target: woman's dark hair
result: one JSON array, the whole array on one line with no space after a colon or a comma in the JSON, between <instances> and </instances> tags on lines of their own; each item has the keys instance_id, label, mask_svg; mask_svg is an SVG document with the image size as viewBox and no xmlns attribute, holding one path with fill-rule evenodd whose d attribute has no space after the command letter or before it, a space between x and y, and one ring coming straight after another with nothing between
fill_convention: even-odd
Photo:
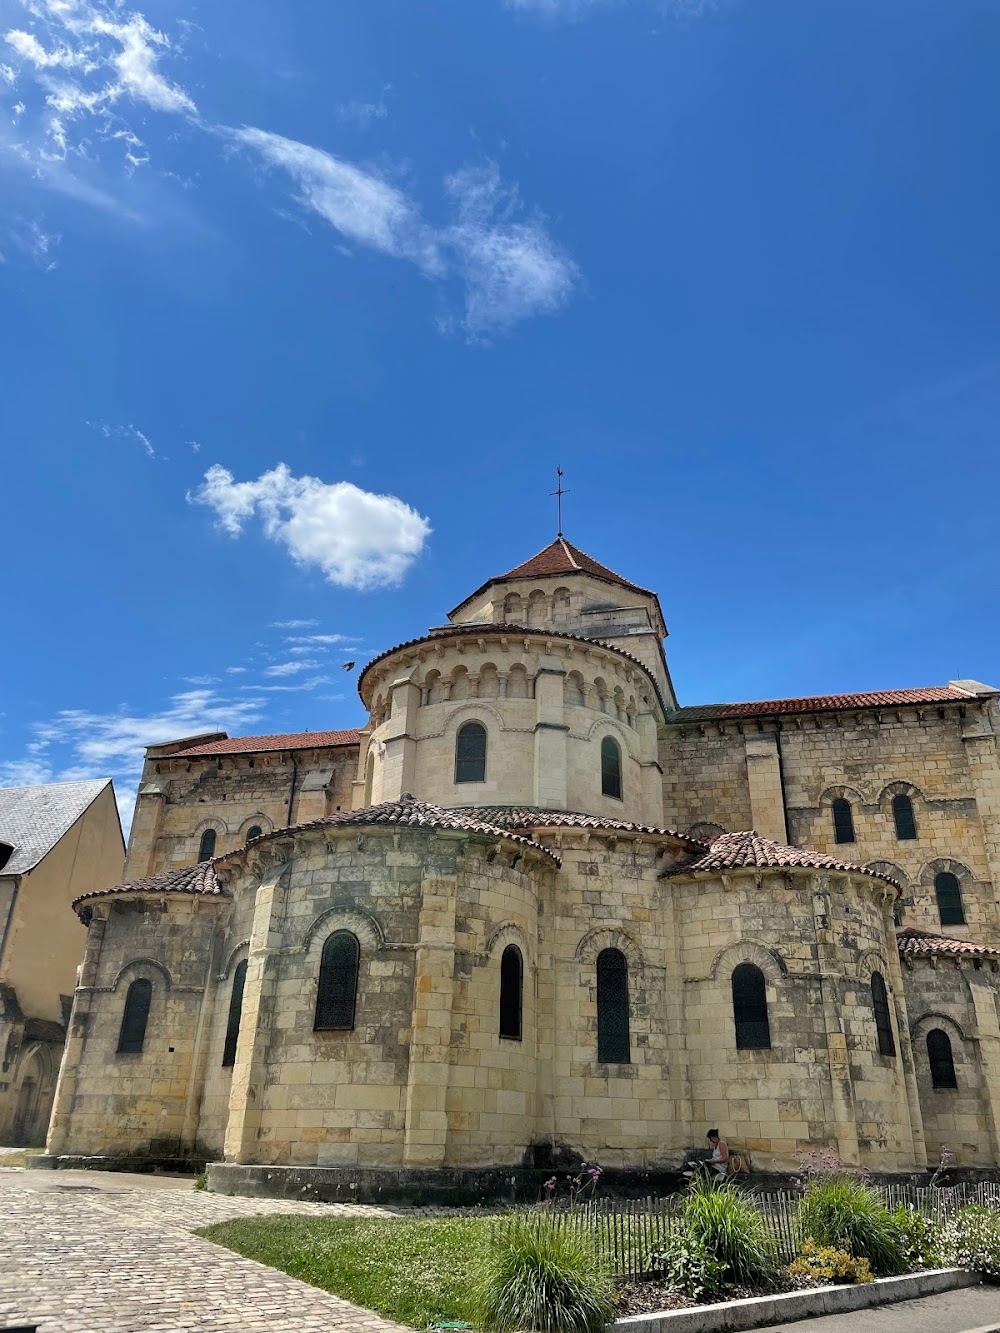
<instances>
[{"instance_id":1,"label":"woman's dark hair","mask_svg":"<svg viewBox=\"0 0 1000 1333\"><path fill-rule=\"evenodd\" d=\"M710 1129L707 1133L706 1137L710 1139L714 1137L717 1138L721 1137L718 1129Z\"/></svg>"}]
</instances>

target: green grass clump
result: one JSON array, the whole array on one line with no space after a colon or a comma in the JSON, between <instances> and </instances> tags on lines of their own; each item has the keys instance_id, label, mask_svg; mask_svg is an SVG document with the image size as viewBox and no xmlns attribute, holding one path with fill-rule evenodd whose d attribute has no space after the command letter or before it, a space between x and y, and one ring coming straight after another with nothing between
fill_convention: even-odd
<instances>
[{"instance_id":1,"label":"green grass clump","mask_svg":"<svg viewBox=\"0 0 1000 1333\"><path fill-rule=\"evenodd\" d=\"M751 1197L725 1183L718 1184L706 1178L694 1180L681 1208L681 1224L694 1243L713 1257L722 1267L718 1285L766 1286L773 1280L778 1266L773 1236L764 1217Z\"/></svg>"},{"instance_id":2,"label":"green grass clump","mask_svg":"<svg viewBox=\"0 0 1000 1333\"><path fill-rule=\"evenodd\" d=\"M875 1189L860 1179L842 1174L827 1177L812 1184L800 1203L796 1220L801 1239L811 1238L817 1245L846 1249L853 1256L867 1259L876 1276L885 1276L904 1272L907 1266L901 1229Z\"/></svg>"},{"instance_id":3,"label":"green grass clump","mask_svg":"<svg viewBox=\"0 0 1000 1333\"><path fill-rule=\"evenodd\" d=\"M496 1219L476 1217L416 1219L406 1218L325 1218L286 1216L266 1216L224 1222L201 1229L198 1234L241 1254L399 1322L421 1329L441 1320L473 1321L477 1314L474 1287L497 1225Z\"/></svg>"},{"instance_id":4,"label":"green grass clump","mask_svg":"<svg viewBox=\"0 0 1000 1333\"><path fill-rule=\"evenodd\" d=\"M591 1245L576 1231L560 1226L558 1218L545 1214L517 1216L500 1232L486 1260L477 1288L476 1312L481 1326L490 1333L599 1333L614 1317L614 1287Z\"/></svg>"}]
</instances>

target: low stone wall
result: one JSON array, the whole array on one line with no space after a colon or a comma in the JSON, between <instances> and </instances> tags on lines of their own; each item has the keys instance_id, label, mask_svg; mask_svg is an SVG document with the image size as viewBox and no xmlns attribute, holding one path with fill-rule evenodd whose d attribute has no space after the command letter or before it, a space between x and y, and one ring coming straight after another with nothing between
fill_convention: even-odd
<instances>
[{"instance_id":1,"label":"low stone wall","mask_svg":"<svg viewBox=\"0 0 1000 1333\"><path fill-rule=\"evenodd\" d=\"M608 1328L619 1333L731 1333L823 1315L845 1313L968 1287L980 1285L981 1276L958 1269L938 1269L859 1285L835 1286L701 1306L689 1309L628 1317L617 1321Z\"/></svg>"}]
</instances>

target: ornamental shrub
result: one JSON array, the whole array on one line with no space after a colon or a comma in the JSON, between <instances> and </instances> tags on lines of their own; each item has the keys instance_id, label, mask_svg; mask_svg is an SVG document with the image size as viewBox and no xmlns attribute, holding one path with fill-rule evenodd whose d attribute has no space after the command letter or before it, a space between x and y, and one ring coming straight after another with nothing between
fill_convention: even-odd
<instances>
[{"instance_id":1,"label":"ornamental shrub","mask_svg":"<svg viewBox=\"0 0 1000 1333\"><path fill-rule=\"evenodd\" d=\"M488 1333L599 1333L614 1317L614 1286L590 1242L576 1230L560 1224L560 1219L546 1212L530 1216L518 1214L499 1235L478 1283L476 1298L480 1325Z\"/></svg>"},{"instance_id":2,"label":"ornamental shrub","mask_svg":"<svg viewBox=\"0 0 1000 1333\"><path fill-rule=\"evenodd\" d=\"M727 1266L715 1257L703 1241L694 1239L687 1227L681 1226L670 1232L666 1240L653 1248L648 1256L647 1265L670 1288L682 1291L692 1299L712 1298L720 1292Z\"/></svg>"},{"instance_id":3,"label":"ornamental shrub","mask_svg":"<svg viewBox=\"0 0 1000 1333\"><path fill-rule=\"evenodd\" d=\"M821 1246L808 1236L802 1243L799 1254L789 1267L789 1273L794 1276L801 1276L820 1283L869 1283L874 1281L874 1275L867 1259L854 1257L846 1250L831 1246Z\"/></svg>"},{"instance_id":4,"label":"ornamental shrub","mask_svg":"<svg viewBox=\"0 0 1000 1333\"><path fill-rule=\"evenodd\" d=\"M712 1259L723 1266L720 1285L766 1286L774 1279L778 1268L775 1243L771 1230L752 1197L726 1183L695 1177L679 1211L681 1224L695 1246L703 1248Z\"/></svg>"},{"instance_id":5,"label":"ornamental shrub","mask_svg":"<svg viewBox=\"0 0 1000 1333\"><path fill-rule=\"evenodd\" d=\"M941 1242L942 1254L945 1262L980 1273L994 1280L1000 1280L1000 1212L980 1205L970 1205L960 1210L952 1220L945 1224Z\"/></svg>"},{"instance_id":6,"label":"ornamental shrub","mask_svg":"<svg viewBox=\"0 0 1000 1333\"><path fill-rule=\"evenodd\" d=\"M844 1249L854 1256L867 1259L876 1277L902 1273L906 1268L906 1258L900 1229L875 1189L862 1180L842 1174L829 1176L810 1185L799 1206L796 1221L801 1241L810 1238L818 1245Z\"/></svg>"},{"instance_id":7,"label":"ornamental shrub","mask_svg":"<svg viewBox=\"0 0 1000 1333\"><path fill-rule=\"evenodd\" d=\"M900 1204L891 1214L893 1222L898 1230L901 1250L906 1271L922 1268L938 1267L941 1261L941 1226L925 1217L913 1207Z\"/></svg>"}]
</instances>

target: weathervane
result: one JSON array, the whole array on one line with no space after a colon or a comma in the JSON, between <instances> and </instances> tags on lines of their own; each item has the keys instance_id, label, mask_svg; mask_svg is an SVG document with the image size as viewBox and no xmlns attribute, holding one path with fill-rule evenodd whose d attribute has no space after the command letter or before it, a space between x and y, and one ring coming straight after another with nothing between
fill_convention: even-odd
<instances>
[{"instance_id":1,"label":"weathervane","mask_svg":"<svg viewBox=\"0 0 1000 1333\"><path fill-rule=\"evenodd\" d=\"M549 494L557 498L557 538L562 538L563 534L562 529L562 496L571 492L567 489L562 487L562 479L564 475L562 468L557 466L557 489Z\"/></svg>"}]
</instances>

